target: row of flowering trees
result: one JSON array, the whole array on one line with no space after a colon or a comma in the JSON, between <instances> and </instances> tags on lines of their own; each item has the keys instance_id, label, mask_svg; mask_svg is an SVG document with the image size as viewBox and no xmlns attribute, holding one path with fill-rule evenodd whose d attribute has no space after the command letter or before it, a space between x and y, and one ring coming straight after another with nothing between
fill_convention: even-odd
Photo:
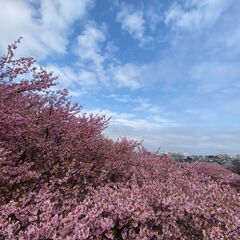
<instances>
[{"instance_id":1,"label":"row of flowering trees","mask_svg":"<svg viewBox=\"0 0 240 240\"><path fill-rule=\"evenodd\" d=\"M25 58L15 59L14 52L17 42L9 46L7 54L0 58L0 239L46 239L74 239L78 240L91 239L164 239L239 239L240 233L240 193L229 184L229 179L225 178L214 179L200 172L196 165L178 164L173 162L165 155L160 157L156 154L150 154L137 142L124 139L114 141L104 136L103 131L108 126L108 120L103 116L85 115L80 105L70 103L67 92L53 90L55 77L45 69L37 66L32 58Z\"/></svg>"}]
</instances>

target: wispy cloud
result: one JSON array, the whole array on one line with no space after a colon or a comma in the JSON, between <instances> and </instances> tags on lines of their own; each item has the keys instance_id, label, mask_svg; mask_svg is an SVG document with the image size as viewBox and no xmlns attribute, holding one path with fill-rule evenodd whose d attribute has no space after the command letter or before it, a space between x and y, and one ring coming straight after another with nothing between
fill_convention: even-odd
<instances>
[{"instance_id":1,"label":"wispy cloud","mask_svg":"<svg viewBox=\"0 0 240 240\"><path fill-rule=\"evenodd\" d=\"M157 105L153 104L150 100L151 99L141 98L139 97L135 98L129 95L122 95L112 94L110 95L104 96L118 102L123 103L129 103L134 106L132 106L132 111L135 112L146 112L154 114L160 114L161 112L161 108Z\"/></svg>"},{"instance_id":2,"label":"wispy cloud","mask_svg":"<svg viewBox=\"0 0 240 240\"><path fill-rule=\"evenodd\" d=\"M116 89L123 88L133 90L138 89L142 87L142 67L132 63L123 63L114 55L116 48L114 44L107 36L108 34L106 25L98 26L92 22L85 24L82 33L78 35L74 51L78 61L72 66L59 66L52 64L49 65L50 69L54 71L59 77L59 81L63 87L72 88L76 89L77 88L90 92L94 89L99 89L103 88Z\"/></svg>"},{"instance_id":3,"label":"wispy cloud","mask_svg":"<svg viewBox=\"0 0 240 240\"><path fill-rule=\"evenodd\" d=\"M6 0L0 0L1 8L1 17L0 30L1 34L0 51L4 51L9 43L19 38L19 36L23 36L26 43L23 48L19 48L20 54L25 54L33 56L39 59L45 59L46 57L55 53L61 54L66 53L69 42L70 29L74 22L78 20L82 20L93 3L91 0L81 0L83 1L71 0L67 1L61 0L54 0L50 1L44 0L35 1L14 0L10 1Z\"/></svg>"},{"instance_id":4,"label":"wispy cloud","mask_svg":"<svg viewBox=\"0 0 240 240\"><path fill-rule=\"evenodd\" d=\"M103 26L102 28L97 26L93 24L89 24L85 26L83 33L78 36L77 43L76 51L78 55L79 59L78 65L83 69L87 69L95 73L97 77L99 82L107 87L120 88L128 88L133 90L141 87L141 67L131 63L123 63L113 55L116 49L113 43L107 39L107 28Z\"/></svg>"},{"instance_id":5,"label":"wispy cloud","mask_svg":"<svg viewBox=\"0 0 240 240\"><path fill-rule=\"evenodd\" d=\"M184 0L182 4L175 2L171 5L170 9L166 13L165 23L171 23L177 27L192 30L196 30L196 28L202 27L208 25L214 24L225 10L231 5L232 1L230 0L220 0L222 1L216 0L211 1L205 0L200 1L194 0Z\"/></svg>"},{"instance_id":6,"label":"wispy cloud","mask_svg":"<svg viewBox=\"0 0 240 240\"><path fill-rule=\"evenodd\" d=\"M145 34L146 28L146 24L144 16L144 13L142 9L136 9L131 5L122 5L120 10L117 15L117 21L120 22L122 29L128 32L133 38L137 39L140 43L140 45L144 45L150 41L152 37L150 37Z\"/></svg>"},{"instance_id":7,"label":"wispy cloud","mask_svg":"<svg viewBox=\"0 0 240 240\"><path fill-rule=\"evenodd\" d=\"M114 81L116 81L118 87L127 87L131 89L136 89L141 87L141 67L138 66L133 64L125 64L121 65L117 65L111 69L111 73Z\"/></svg>"},{"instance_id":8,"label":"wispy cloud","mask_svg":"<svg viewBox=\"0 0 240 240\"><path fill-rule=\"evenodd\" d=\"M109 80L109 78L107 75L105 67L104 69L104 64L106 60L106 53L105 55L106 49L103 45L106 41L105 30L102 28L100 28L91 23L86 25L85 26L83 33L78 36L77 39L77 43L76 52L78 56L79 60L79 66L85 69L89 69L97 75L99 81L105 84L107 84Z\"/></svg>"},{"instance_id":9,"label":"wispy cloud","mask_svg":"<svg viewBox=\"0 0 240 240\"><path fill-rule=\"evenodd\" d=\"M115 139L119 137L126 137L140 141L146 139L145 143L147 147L153 148L157 148L163 143L159 139L162 139L161 134L162 131L167 128L174 128L179 126L178 122L163 118L158 115L152 115L144 118L140 117L136 114L129 112L115 112L108 109L101 109L97 108L93 109L87 111L88 114L102 114L108 117L111 117L110 126L106 129L105 133L109 136ZM158 141L156 141L156 133L160 134Z\"/></svg>"},{"instance_id":10,"label":"wispy cloud","mask_svg":"<svg viewBox=\"0 0 240 240\"><path fill-rule=\"evenodd\" d=\"M49 65L48 64L47 69L53 72L55 76L59 77L58 78L57 82L59 83L61 88L65 88L68 89L71 95L76 97L89 92L90 90L92 91L96 88L97 84L97 77L95 73L93 72L83 70L79 71L74 70L71 66L66 66L60 67L56 65Z\"/></svg>"},{"instance_id":11,"label":"wispy cloud","mask_svg":"<svg viewBox=\"0 0 240 240\"><path fill-rule=\"evenodd\" d=\"M105 134L115 139L119 137L126 137L140 141L144 140L143 143L148 149L155 150L160 147L162 151L177 151L193 153L200 153L204 154L208 152L216 153L223 152L228 152L237 153L237 139L240 132L233 129L224 130L216 129L212 129L211 131L207 128L196 129L182 125L175 121L168 119L160 118L159 115L154 117L154 115L145 119L135 114L120 112L116 112L106 109L100 109L98 108L87 111L88 113L99 114L103 114L108 117L112 117L109 127L105 130Z\"/></svg>"},{"instance_id":12,"label":"wispy cloud","mask_svg":"<svg viewBox=\"0 0 240 240\"><path fill-rule=\"evenodd\" d=\"M238 64L233 64L221 62L209 61L207 62L201 63L193 67L191 71L190 72L191 77L196 80L198 81L197 84L199 86L199 90L202 91L210 93L213 92L231 87L233 88L237 87L236 84L239 81L240 71Z\"/></svg>"}]
</instances>

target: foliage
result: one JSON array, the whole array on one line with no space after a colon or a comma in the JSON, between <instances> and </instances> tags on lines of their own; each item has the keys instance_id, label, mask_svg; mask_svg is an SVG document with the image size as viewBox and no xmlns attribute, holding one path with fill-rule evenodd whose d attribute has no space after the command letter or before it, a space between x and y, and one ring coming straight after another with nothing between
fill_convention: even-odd
<instances>
[{"instance_id":1,"label":"foliage","mask_svg":"<svg viewBox=\"0 0 240 240\"><path fill-rule=\"evenodd\" d=\"M239 192L228 184L227 178L212 178L199 172L195 165L179 164L169 160L166 155L159 156L148 152L137 142L121 139L114 141L104 136L102 132L109 122L104 116L88 116L82 112L81 106L71 104L66 91L53 90L55 76L42 68L37 66L32 58L14 59L14 52L17 42L9 46L7 55L0 59L0 225L0 239L127 239L237 239L240 234L240 197Z\"/></svg>"},{"instance_id":2,"label":"foliage","mask_svg":"<svg viewBox=\"0 0 240 240\"><path fill-rule=\"evenodd\" d=\"M232 162L233 168L233 172L238 173L236 174L240 174L240 160L238 159L237 159Z\"/></svg>"},{"instance_id":3,"label":"foliage","mask_svg":"<svg viewBox=\"0 0 240 240\"><path fill-rule=\"evenodd\" d=\"M240 175L234 172L234 169L232 165L222 165L215 163L200 162L192 165L199 174L203 174L215 180L221 180L227 184L240 191Z\"/></svg>"}]
</instances>

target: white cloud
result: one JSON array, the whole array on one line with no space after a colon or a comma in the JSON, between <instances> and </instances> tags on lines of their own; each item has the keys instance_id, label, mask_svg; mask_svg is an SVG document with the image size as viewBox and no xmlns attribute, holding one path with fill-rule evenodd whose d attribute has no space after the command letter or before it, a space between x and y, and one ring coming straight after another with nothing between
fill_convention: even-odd
<instances>
[{"instance_id":1,"label":"white cloud","mask_svg":"<svg viewBox=\"0 0 240 240\"><path fill-rule=\"evenodd\" d=\"M134 112L143 112L155 114L160 114L161 112L161 110L159 106L152 103L151 102L149 99L145 98L137 97L133 97L128 95L124 95L110 94L112 95L108 95L104 96L106 97L121 103L129 103L133 105L136 105L133 109Z\"/></svg>"},{"instance_id":2,"label":"white cloud","mask_svg":"<svg viewBox=\"0 0 240 240\"><path fill-rule=\"evenodd\" d=\"M109 118L113 118L115 120L113 121L118 121L118 119L130 119L135 117L136 115L132 113L125 113L115 112L108 109L104 109L96 108L95 109L87 110L86 113L89 114L100 115L98 114L104 115Z\"/></svg>"},{"instance_id":3,"label":"white cloud","mask_svg":"<svg viewBox=\"0 0 240 240\"><path fill-rule=\"evenodd\" d=\"M91 89L93 89L91 88L97 85L97 77L95 73L93 72L82 70L81 70L79 74L79 79L81 80L83 87Z\"/></svg>"},{"instance_id":4,"label":"white cloud","mask_svg":"<svg viewBox=\"0 0 240 240\"><path fill-rule=\"evenodd\" d=\"M151 5L146 11L146 13L147 21L146 21L149 26L150 30L153 32L157 30L157 27L160 22L163 21L163 17L161 13L161 10L160 9L156 9L154 5Z\"/></svg>"},{"instance_id":5,"label":"white cloud","mask_svg":"<svg viewBox=\"0 0 240 240\"><path fill-rule=\"evenodd\" d=\"M104 115L107 117L111 117L110 124L108 128L103 132L108 136L114 139L121 137L125 137L139 141L142 141L144 138L144 145L151 150L156 150L160 146L167 146L176 145L175 139L178 138L180 144L182 142L183 134L177 134L176 138L167 139L168 135L171 136L167 129L170 128L175 129L179 124L175 122L167 119L164 119L156 115L152 115L151 117L147 118L143 118L139 117L135 114L131 113L120 112L116 112L106 109L100 109L98 108L86 111L84 111L88 114L92 114L96 115L97 114ZM164 150L169 150L168 148Z\"/></svg>"},{"instance_id":6,"label":"white cloud","mask_svg":"<svg viewBox=\"0 0 240 240\"><path fill-rule=\"evenodd\" d=\"M86 69L89 69L96 74L97 77L100 84L104 86L117 88L121 88L125 87L133 90L141 87L141 67L134 64L125 63L125 64L116 59L113 54L116 50L113 43L107 39L106 34L107 36L106 30L93 24L89 24L85 26L83 33L78 36L76 51L78 55L79 59L79 66Z\"/></svg>"},{"instance_id":7,"label":"white cloud","mask_svg":"<svg viewBox=\"0 0 240 240\"><path fill-rule=\"evenodd\" d=\"M204 0L200 1L196 0L185 0L183 5L176 2L172 4L166 13L165 19L165 23L167 24L171 23L177 27L185 29L193 30L199 27L204 26L215 23L223 13L230 5L232 2L232 0Z\"/></svg>"},{"instance_id":8,"label":"white cloud","mask_svg":"<svg viewBox=\"0 0 240 240\"><path fill-rule=\"evenodd\" d=\"M136 10L134 11L127 7L123 7L117 16L117 20L122 24L122 27L123 29L128 31L129 33L135 35L133 36L140 40L143 38L144 32L144 24L143 12L139 10Z\"/></svg>"},{"instance_id":9,"label":"white cloud","mask_svg":"<svg viewBox=\"0 0 240 240\"><path fill-rule=\"evenodd\" d=\"M198 154L225 152L237 153L238 149L238 141L240 132L232 129L222 130L222 129L212 131L202 128L198 130L187 126L180 125L171 121L165 122L160 121L158 122L154 119L149 119L133 118L129 119L125 118L119 118L119 119L111 121L109 127L104 131L107 135L115 139L121 136L123 136L140 141L144 140L143 144L150 150L157 150L160 146L162 151L187 152Z\"/></svg>"},{"instance_id":10,"label":"white cloud","mask_svg":"<svg viewBox=\"0 0 240 240\"><path fill-rule=\"evenodd\" d=\"M143 10L137 9L133 9L130 5L128 6L122 6L121 10L120 11L117 15L117 21L120 22L122 29L128 32L134 38L140 41L140 44L143 45L150 41L150 37L145 36L146 24L144 17L144 13Z\"/></svg>"},{"instance_id":11,"label":"white cloud","mask_svg":"<svg viewBox=\"0 0 240 240\"><path fill-rule=\"evenodd\" d=\"M59 76L57 81L60 85L61 88L65 88L69 90L71 95L74 96L79 96L84 93L90 90L92 90L91 91L97 87L97 78L94 72L87 71L83 69L79 71L77 71L72 68L68 66L60 67L56 65L51 65L47 66L47 70L53 71L55 76Z\"/></svg>"},{"instance_id":12,"label":"white cloud","mask_svg":"<svg viewBox=\"0 0 240 240\"><path fill-rule=\"evenodd\" d=\"M105 130L105 134L116 140L120 136L140 141L144 140L143 144L150 150L157 150L160 146L162 151L176 151L196 153L207 153L215 151L216 153L222 151L228 152L236 149L237 143L233 141L238 138L239 132L224 131L213 131L211 132L207 129L196 130L180 124L178 122L163 118L158 115L153 115L147 118L142 118L132 113L114 112L107 109L100 110L99 108L87 111L88 114L102 114L113 118L111 118L109 127ZM224 143L230 139L233 145L229 146ZM226 140L225 135L228 136Z\"/></svg>"},{"instance_id":13,"label":"white cloud","mask_svg":"<svg viewBox=\"0 0 240 240\"><path fill-rule=\"evenodd\" d=\"M163 118L158 115L152 115L148 117L142 118L138 117L136 114L125 112L115 112L108 109L104 109L96 108L97 109L87 110L86 113L89 114L99 115L104 115L108 117L111 117L111 124L114 125L121 127L129 127L139 131L140 130L149 130L153 131L159 129L163 129L163 128L171 126L171 127L175 126L179 126L179 123L174 122L176 121L171 121L167 119Z\"/></svg>"},{"instance_id":14,"label":"white cloud","mask_svg":"<svg viewBox=\"0 0 240 240\"><path fill-rule=\"evenodd\" d=\"M156 114L160 113L160 107L153 104L148 100L146 99L137 99L138 106L133 110L136 111L145 111L151 113Z\"/></svg>"},{"instance_id":15,"label":"white cloud","mask_svg":"<svg viewBox=\"0 0 240 240\"><path fill-rule=\"evenodd\" d=\"M0 0L1 10L0 30L1 34L0 51L4 51L8 44L12 42L21 36L24 38L24 42L18 50L19 54L30 55L42 60L53 53L64 53L66 52L69 41L68 37L71 29L70 28L75 21L83 18L87 12L88 8L92 5L92 0L84 0L80 1L74 0L53 0L49 1L45 0L34 1L14 0L9 1L7 0Z\"/></svg>"},{"instance_id":16,"label":"white cloud","mask_svg":"<svg viewBox=\"0 0 240 240\"><path fill-rule=\"evenodd\" d=\"M118 87L127 87L131 89L136 89L141 87L141 67L139 67L133 64L125 64L123 65L119 65L115 67L111 70L112 74L113 80L117 82Z\"/></svg>"},{"instance_id":17,"label":"white cloud","mask_svg":"<svg viewBox=\"0 0 240 240\"><path fill-rule=\"evenodd\" d=\"M200 63L192 68L190 71L190 77L198 81L197 85L201 91L208 92L214 92L214 91L229 87L230 83L233 87L234 83L239 81L240 72L239 67L237 64L228 63L212 61L207 61L209 62Z\"/></svg>"},{"instance_id":18,"label":"white cloud","mask_svg":"<svg viewBox=\"0 0 240 240\"><path fill-rule=\"evenodd\" d=\"M101 43L105 42L106 40L105 33L98 28L92 24L87 24L89 25L86 25L84 30L82 34L78 36L77 41L78 41L77 45L77 49L78 55L81 60L87 60L92 61L94 64L99 65L97 64L102 64L104 60L104 56L102 54Z\"/></svg>"},{"instance_id":19,"label":"white cloud","mask_svg":"<svg viewBox=\"0 0 240 240\"><path fill-rule=\"evenodd\" d=\"M48 70L53 72L54 74L55 75L59 77L58 81L60 81L61 86L65 88L69 88L70 87L76 83L78 78L77 75L70 67L66 66L61 68L56 65L48 65L47 68Z\"/></svg>"},{"instance_id":20,"label":"white cloud","mask_svg":"<svg viewBox=\"0 0 240 240\"><path fill-rule=\"evenodd\" d=\"M108 50L104 47L107 41L105 34L105 30L100 27L100 28L95 25L92 23L86 25L84 30L83 33L78 36L77 40L77 44L76 51L78 55L79 59L79 65L85 69L89 69L97 75L98 79L98 81L107 86L109 85L109 77L106 71L107 71L105 66L104 65L105 61L106 61L108 56L107 55Z\"/></svg>"},{"instance_id":21,"label":"white cloud","mask_svg":"<svg viewBox=\"0 0 240 240\"><path fill-rule=\"evenodd\" d=\"M33 56L39 60L44 60L49 56L55 54L62 54L66 53L70 40L71 30L75 21L82 20L87 13L88 9L93 5L93 0L84 0L80 1L76 0L39 0L35 1L13 0L0 0L1 10L0 33L1 31L0 51L5 51L8 44L14 41L20 36L24 38L23 42L17 50L17 55ZM127 87L131 89L135 89L140 87L139 78L139 72L136 65L122 63L114 58L114 53L117 49L113 42L106 38L107 30L105 26L97 26L93 23L86 24L82 33L78 35L76 50L79 59L78 63L79 70L75 67L69 66L60 67L54 64L50 64L52 69L60 76L59 81L63 87L72 88L83 88L88 89L91 87L99 85L116 88ZM133 25L135 20L137 21L142 16L134 13L134 17L130 18L129 20ZM136 27L141 33L142 23Z\"/></svg>"},{"instance_id":22,"label":"white cloud","mask_svg":"<svg viewBox=\"0 0 240 240\"><path fill-rule=\"evenodd\" d=\"M93 23L87 23L82 33L77 38L77 43L75 48L75 52L78 58L78 61L76 65L72 67L68 66L61 67L54 65L49 66L50 70L54 71L59 77L60 84L68 89L77 88L87 91L94 89L103 87L114 88L128 88L134 90L141 87L141 67L131 64L124 64L114 58L114 44L106 38L107 32L102 26L98 27Z\"/></svg>"}]
</instances>

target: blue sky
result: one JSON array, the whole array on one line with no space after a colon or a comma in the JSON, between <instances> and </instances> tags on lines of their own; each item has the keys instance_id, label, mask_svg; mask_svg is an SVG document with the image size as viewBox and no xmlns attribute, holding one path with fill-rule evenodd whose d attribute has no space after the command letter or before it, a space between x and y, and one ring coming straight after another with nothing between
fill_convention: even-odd
<instances>
[{"instance_id":1,"label":"blue sky","mask_svg":"<svg viewBox=\"0 0 240 240\"><path fill-rule=\"evenodd\" d=\"M222 152L233 154L239 153L240 121L240 2L235 0L211 0L147 1L71 0L0 0L1 13L0 30L0 52L4 53L7 45L22 35L23 40L17 54L36 58L38 63L55 72L59 77L58 81L60 86L69 90L73 99L83 105L87 113L101 113L112 117L109 127L105 133L113 138L124 136L139 140L144 140L144 145L153 151L160 147L162 151L176 151L200 154L212 154Z\"/></svg>"}]
</instances>

